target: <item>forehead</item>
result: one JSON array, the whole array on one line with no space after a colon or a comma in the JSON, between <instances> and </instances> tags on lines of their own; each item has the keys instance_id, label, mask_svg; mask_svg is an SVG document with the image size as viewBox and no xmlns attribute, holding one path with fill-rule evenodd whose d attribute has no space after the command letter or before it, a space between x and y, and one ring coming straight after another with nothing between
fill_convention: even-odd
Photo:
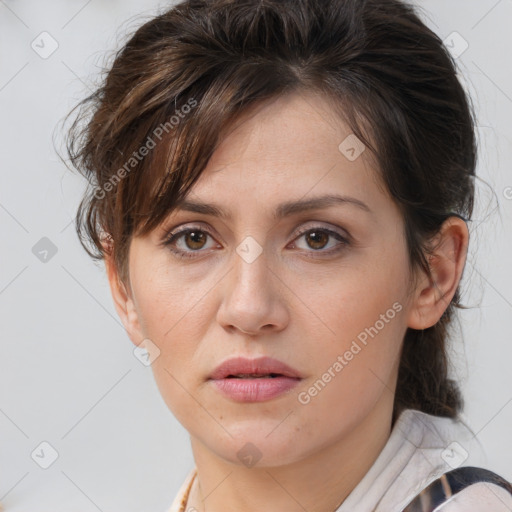
<instances>
[{"instance_id":1,"label":"forehead","mask_svg":"<svg viewBox=\"0 0 512 512\"><path fill-rule=\"evenodd\" d=\"M221 142L214 155L210 169L217 164L227 164L234 160L257 161L263 166L268 162L273 165L297 161L312 162L317 161L320 155L340 158L339 145L351 132L350 128L335 114L327 98L311 92L299 91L279 97L252 107L237 119L221 136Z\"/></svg>"},{"instance_id":2,"label":"forehead","mask_svg":"<svg viewBox=\"0 0 512 512\"><path fill-rule=\"evenodd\" d=\"M220 143L200 177L188 195L187 200L200 199L206 202L220 202L241 203L254 201L259 206L281 204L286 199L307 199L327 194L335 194L354 197L362 203L375 203L390 201L380 183L379 173L371 163L364 145L356 138L347 124L337 115L328 100L318 95L301 92L280 97L250 109L222 134Z\"/></svg>"}]
</instances>

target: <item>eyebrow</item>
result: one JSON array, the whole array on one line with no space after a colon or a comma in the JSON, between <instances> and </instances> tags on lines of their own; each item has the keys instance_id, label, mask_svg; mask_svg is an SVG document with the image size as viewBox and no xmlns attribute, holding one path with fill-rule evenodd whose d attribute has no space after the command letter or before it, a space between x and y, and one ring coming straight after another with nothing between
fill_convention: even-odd
<instances>
[{"instance_id":1,"label":"eyebrow","mask_svg":"<svg viewBox=\"0 0 512 512\"><path fill-rule=\"evenodd\" d=\"M281 204L276 207L273 213L273 219L278 220L301 212L326 208L338 205L352 205L371 214L371 209L363 202L358 199L349 196L331 195L326 195L305 200L299 200L286 202ZM230 219L232 215L230 212L225 211L214 204L200 202L196 202L185 200L178 205L177 209L214 216L224 219Z\"/></svg>"}]
</instances>

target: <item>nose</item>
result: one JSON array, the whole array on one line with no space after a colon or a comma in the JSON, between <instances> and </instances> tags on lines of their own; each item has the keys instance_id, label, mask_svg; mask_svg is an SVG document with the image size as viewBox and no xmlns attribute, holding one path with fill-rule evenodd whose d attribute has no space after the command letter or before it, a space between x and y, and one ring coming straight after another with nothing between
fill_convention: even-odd
<instances>
[{"instance_id":1,"label":"nose","mask_svg":"<svg viewBox=\"0 0 512 512\"><path fill-rule=\"evenodd\" d=\"M243 333L255 336L280 331L285 328L289 320L289 312L282 291L286 288L277 274L277 269L269 268L267 259L263 251L254 261L246 260L234 251L232 269L221 282L222 301L217 314L217 322L226 329L233 331L237 330Z\"/></svg>"}]
</instances>

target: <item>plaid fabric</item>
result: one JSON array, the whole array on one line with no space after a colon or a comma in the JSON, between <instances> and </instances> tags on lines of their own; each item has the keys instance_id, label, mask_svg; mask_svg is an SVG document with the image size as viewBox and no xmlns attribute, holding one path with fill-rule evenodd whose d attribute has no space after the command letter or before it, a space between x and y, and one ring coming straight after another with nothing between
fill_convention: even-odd
<instances>
[{"instance_id":1,"label":"plaid fabric","mask_svg":"<svg viewBox=\"0 0 512 512\"><path fill-rule=\"evenodd\" d=\"M469 467L460 467L446 473L430 484L422 491L404 508L402 512L432 512L438 507L444 503L451 497L470 485L480 482L486 482L498 485L504 488L512 494L512 485L505 479L493 472L482 468L467 466Z\"/></svg>"}]
</instances>

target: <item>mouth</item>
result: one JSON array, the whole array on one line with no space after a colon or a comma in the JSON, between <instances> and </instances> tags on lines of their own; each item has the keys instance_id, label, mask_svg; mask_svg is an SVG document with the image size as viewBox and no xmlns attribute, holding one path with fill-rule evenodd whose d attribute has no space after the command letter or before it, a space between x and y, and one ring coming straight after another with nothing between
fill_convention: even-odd
<instances>
[{"instance_id":1,"label":"mouth","mask_svg":"<svg viewBox=\"0 0 512 512\"><path fill-rule=\"evenodd\" d=\"M299 372L281 361L266 357L251 359L239 357L227 360L216 368L209 379L214 385L216 389L226 397L235 402L262 402L271 400L285 394L295 387L303 377Z\"/></svg>"},{"instance_id":2,"label":"mouth","mask_svg":"<svg viewBox=\"0 0 512 512\"><path fill-rule=\"evenodd\" d=\"M212 373L208 378L212 380L227 379L246 379L269 378L273 379L281 377L285 377L300 380L302 377L298 371L283 362L273 358L267 357L260 357L255 359L251 359L242 357L235 357L227 360L220 364Z\"/></svg>"},{"instance_id":3,"label":"mouth","mask_svg":"<svg viewBox=\"0 0 512 512\"><path fill-rule=\"evenodd\" d=\"M228 375L226 378L230 379L231 378L252 379L253 378L272 378L281 377L285 375L275 373L271 373L269 374L246 374L232 375Z\"/></svg>"}]
</instances>

